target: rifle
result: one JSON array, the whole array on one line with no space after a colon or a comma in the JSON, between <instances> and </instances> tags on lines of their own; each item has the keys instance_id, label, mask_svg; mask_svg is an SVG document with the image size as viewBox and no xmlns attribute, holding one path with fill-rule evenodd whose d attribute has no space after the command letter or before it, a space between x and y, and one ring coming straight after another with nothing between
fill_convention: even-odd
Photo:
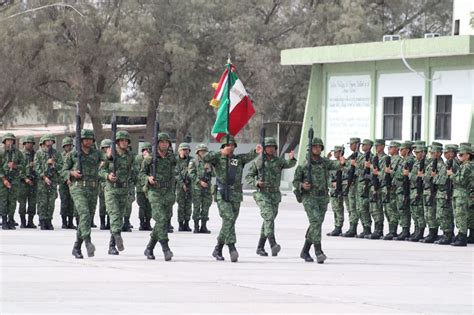
<instances>
[{"instance_id":1,"label":"rifle","mask_svg":"<svg viewBox=\"0 0 474 315\"><path fill-rule=\"evenodd\" d=\"M372 174L372 184L374 187L374 191L371 197L370 202L377 202L380 188L380 181L378 177ZM379 171L380 168L379 163L379 156L377 155L376 154L373 160L373 168Z\"/></svg>"},{"instance_id":2,"label":"rifle","mask_svg":"<svg viewBox=\"0 0 474 315\"><path fill-rule=\"evenodd\" d=\"M453 190L453 181L451 177L449 175L448 177L445 184L446 190L446 197L445 202L443 206L443 208L450 208L451 200L452 202ZM448 160L447 165L447 170L451 170L453 169L453 165L454 159L450 159L452 160Z\"/></svg>"},{"instance_id":3,"label":"rifle","mask_svg":"<svg viewBox=\"0 0 474 315\"><path fill-rule=\"evenodd\" d=\"M158 133L160 129L158 118L158 112L156 112L156 115L154 129L153 137L152 150L152 170L151 174L154 179L156 180L157 171L156 167L157 159L157 145L158 145L157 141L158 137Z\"/></svg>"},{"instance_id":4,"label":"rifle","mask_svg":"<svg viewBox=\"0 0 474 315\"><path fill-rule=\"evenodd\" d=\"M112 139L111 150L113 162L113 167L112 172L115 176L116 175L117 167L117 158L116 141L117 125L116 116L114 112L113 114L111 123L112 135Z\"/></svg>"},{"instance_id":5,"label":"rifle","mask_svg":"<svg viewBox=\"0 0 474 315\"><path fill-rule=\"evenodd\" d=\"M183 183L187 188L186 194L192 193L191 192L191 182L187 172L187 167L189 164L190 157L188 155L186 158L186 166L180 173L180 177L183 182ZM184 171L184 175L183 177L183 173Z\"/></svg>"},{"instance_id":6,"label":"rifle","mask_svg":"<svg viewBox=\"0 0 474 315\"><path fill-rule=\"evenodd\" d=\"M343 176L342 168L341 168L336 171L336 180L335 178L336 185L335 189L331 197L334 197L343 196L343 181L342 174ZM342 146L341 156L342 155L343 157L344 153L344 146Z\"/></svg>"},{"instance_id":7,"label":"rifle","mask_svg":"<svg viewBox=\"0 0 474 315\"><path fill-rule=\"evenodd\" d=\"M364 188L361 197L366 198L370 197L369 196L369 192L370 174L370 167L365 167L364 172ZM368 162L370 159L370 150L368 150L365 154L365 162Z\"/></svg>"},{"instance_id":8,"label":"rifle","mask_svg":"<svg viewBox=\"0 0 474 315\"><path fill-rule=\"evenodd\" d=\"M422 203L423 189L423 177L417 177L416 180L416 195L415 199L412 204L416 206L418 206ZM425 171L425 158L424 158L420 160L420 164L419 171L421 171L423 174Z\"/></svg>"},{"instance_id":9,"label":"rifle","mask_svg":"<svg viewBox=\"0 0 474 315\"><path fill-rule=\"evenodd\" d=\"M8 181L12 186L13 184L13 169L14 168L10 167L6 175L6 177ZM13 157L14 149L12 145L9 146L8 155L8 163L13 162ZM11 188L10 189L9 187L8 192L11 192Z\"/></svg>"},{"instance_id":10,"label":"rifle","mask_svg":"<svg viewBox=\"0 0 474 315\"><path fill-rule=\"evenodd\" d=\"M259 174L259 180L263 182L264 182L265 176L265 158L266 160L265 151L265 140L266 132L265 127L262 127L260 132L261 144L263 149L261 154L262 164Z\"/></svg>"},{"instance_id":11,"label":"rifle","mask_svg":"<svg viewBox=\"0 0 474 315\"><path fill-rule=\"evenodd\" d=\"M344 192L344 196L348 196L350 187L351 187L354 182L355 178L355 173L356 167L353 165L352 164L348 173L348 181L347 186ZM357 159L359 152L360 142L357 146L357 147L356 151L353 152L350 157L351 160L357 160Z\"/></svg>"},{"instance_id":12,"label":"rifle","mask_svg":"<svg viewBox=\"0 0 474 315\"><path fill-rule=\"evenodd\" d=\"M77 169L80 173L82 176L83 172L82 156L81 139L81 117L79 111L79 106L77 103L76 110L76 125L75 140L75 144L77 155L77 163L78 167Z\"/></svg>"},{"instance_id":13,"label":"rifle","mask_svg":"<svg viewBox=\"0 0 474 315\"><path fill-rule=\"evenodd\" d=\"M28 160L28 172L26 177L32 181L33 183L33 184L29 186L29 190L30 192L34 191L34 182L36 180L37 176L36 172L34 171L34 167L31 165L33 164L35 151L33 149L30 153Z\"/></svg>"},{"instance_id":14,"label":"rifle","mask_svg":"<svg viewBox=\"0 0 474 315\"><path fill-rule=\"evenodd\" d=\"M56 171L55 165L53 164L48 164L47 172L47 176L51 181ZM48 159L54 159L54 150L51 144L48 147ZM51 191L52 189L52 185L49 185L48 190Z\"/></svg>"},{"instance_id":15,"label":"rifle","mask_svg":"<svg viewBox=\"0 0 474 315\"><path fill-rule=\"evenodd\" d=\"M433 206L435 202L435 198L437 190L437 188L435 184L433 183L434 179L431 175L430 177L429 186L430 192L430 196L426 202L426 206ZM438 159L434 159L433 162L432 167L432 171L436 173L438 173Z\"/></svg>"},{"instance_id":16,"label":"rifle","mask_svg":"<svg viewBox=\"0 0 474 315\"><path fill-rule=\"evenodd\" d=\"M210 166L206 163L203 175L200 179L202 181L207 183L208 184L210 184L212 179L212 170ZM201 189L206 189L206 190L210 188L210 185L207 186L209 187L205 188L201 187Z\"/></svg>"},{"instance_id":17,"label":"rifle","mask_svg":"<svg viewBox=\"0 0 474 315\"><path fill-rule=\"evenodd\" d=\"M312 185L312 143L314 136L314 131L312 125L312 117L311 119L311 126L308 131L308 138L307 157L307 170L306 181L310 184Z\"/></svg>"},{"instance_id":18,"label":"rifle","mask_svg":"<svg viewBox=\"0 0 474 315\"><path fill-rule=\"evenodd\" d=\"M392 181L393 179L391 174L389 173L385 173L384 181L387 191L387 192L383 201L383 203L390 203L390 195L392 188ZM387 169L388 168L391 168L391 157L389 156L387 156L386 161L385 159Z\"/></svg>"},{"instance_id":19,"label":"rifle","mask_svg":"<svg viewBox=\"0 0 474 315\"><path fill-rule=\"evenodd\" d=\"M410 202L410 186L409 175L403 177L403 196L404 197L403 202L401 209L406 210L410 209L409 208ZM411 171L413 166L413 162L409 161L406 162L404 169L409 171L410 173Z\"/></svg>"}]
</instances>

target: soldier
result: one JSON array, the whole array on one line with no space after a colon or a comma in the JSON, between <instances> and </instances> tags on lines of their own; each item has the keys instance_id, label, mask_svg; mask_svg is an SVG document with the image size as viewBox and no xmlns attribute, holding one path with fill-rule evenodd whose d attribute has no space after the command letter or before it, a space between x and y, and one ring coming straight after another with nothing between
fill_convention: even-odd
<instances>
[{"instance_id":1,"label":"soldier","mask_svg":"<svg viewBox=\"0 0 474 315\"><path fill-rule=\"evenodd\" d=\"M106 180L105 180L100 177L99 178L99 210L100 226L100 230L110 230L110 218L108 214L107 215L106 207L104 191L106 184ZM104 156L106 155L108 148L110 148L113 142L109 139L103 139L100 144L100 148Z\"/></svg>"},{"instance_id":2,"label":"soldier","mask_svg":"<svg viewBox=\"0 0 474 315\"><path fill-rule=\"evenodd\" d=\"M363 154L359 154L357 160L352 160L351 165L356 165L356 173L358 178L357 191L357 203L356 205L360 220L363 226L363 231L356 237L363 238L366 236L371 235L371 228L372 222L370 214L370 208L368 188L370 185L365 182L370 181L370 161L373 157L373 154L370 152L373 145L373 141L369 139L364 139L362 143L362 148ZM366 162L366 155L368 159Z\"/></svg>"},{"instance_id":3,"label":"soldier","mask_svg":"<svg viewBox=\"0 0 474 315\"><path fill-rule=\"evenodd\" d=\"M136 185L136 193L137 203L139 207L139 216L140 224L139 231L152 231L150 221L152 217L152 212L150 204L143 189L147 182L142 182L138 177ZM151 143L145 141L142 146L141 153L136 156L135 161L135 167L139 170L143 161L145 157L151 155L152 149Z\"/></svg>"},{"instance_id":4,"label":"soldier","mask_svg":"<svg viewBox=\"0 0 474 315\"><path fill-rule=\"evenodd\" d=\"M474 185L471 185L470 196L470 205L468 218L468 222L469 236L467 239L467 243L470 244L474 244ZM471 170L474 170L474 155L473 148L471 144L472 143L463 143L465 147L466 146L467 146L471 148L470 160L471 166ZM474 182L474 171L472 171L471 174L471 183Z\"/></svg>"},{"instance_id":5,"label":"soldier","mask_svg":"<svg viewBox=\"0 0 474 315\"><path fill-rule=\"evenodd\" d=\"M135 186L137 183L138 170L139 169L135 168L135 172L129 177L128 190L128 196L126 209L124 213L122 232L132 232L133 225L130 223L130 219L131 215L133 202L135 201ZM130 142L129 141L128 150L133 158L134 167L135 165L135 159L137 155L133 152Z\"/></svg>"},{"instance_id":6,"label":"soldier","mask_svg":"<svg viewBox=\"0 0 474 315\"><path fill-rule=\"evenodd\" d=\"M199 144L196 149L196 156L190 163L188 170L192 183L193 213L194 229L193 233L204 233L209 234L210 232L207 228L207 222L209 219L209 209L212 203L211 181L213 176L215 176L212 166L210 164L203 161L203 157L208 151L206 144ZM199 226L199 221L201 221L201 226Z\"/></svg>"},{"instance_id":7,"label":"soldier","mask_svg":"<svg viewBox=\"0 0 474 315\"><path fill-rule=\"evenodd\" d=\"M385 206L385 215L389 224L389 232L384 236L383 240L392 240L397 237L397 229L399 221L399 214L397 201L396 186L393 179L395 175L401 167L403 161L399 154L400 143L396 141L392 141L389 146L390 165L387 165L387 157L380 167L385 170L384 171L382 184L384 197L383 202Z\"/></svg>"},{"instance_id":8,"label":"soldier","mask_svg":"<svg viewBox=\"0 0 474 315\"><path fill-rule=\"evenodd\" d=\"M350 142L349 142L352 153L350 157L350 161L346 161L346 167L349 167L348 174L348 190L346 186L344 194L348 196L349 202L347 208L348 209L350 226L349 230L342 234L343 237L355 237L357 234L357 227L359 219L359 214L357 210L357 200L358 180L356 168L355 164L352 166L352 160L357 161L357 159L360 154L359 148L361 142L360 138L354 137L355 138L350 138Z\"/></svg>"},{"instance_id":9,"label":"soldier","mask_svg":"<svg viewBox=\"0 0 474 315\"><path fill-rule=\"evenodd\" d=\"M153 156L148 156L144 158L140 171L140 180L146 184L145 190L152 209L152 216L155 221L154 229L150 234L150 240L144 252L147 259L155 259L153 251L157 242L160 242L164 255L165 261L171 261L173 254L169 247L168 230L172 212L172 208L175 200L175 181L177 158L175 154L169 150L171 143L169 135L164 132L159 132L157 139L157 149L156 164L153 166ZM153 168L156 167L156 179L153 175Z\"/></svg>"},{"instance_id":10,"label":"soldier","mask_svg":"<svg viewBox=\"0 0 474 315\"><path fill-rule=\"evenodd\" d=\"M457 246L467 246L467 233L469 216L470 200L470 195L472 187L474 183L472 179L473 168L470 162L470 155L472 151L470 147L465 145L459 147L459 159L461 164L455 175L452 169L447 170L447 176L453 177L454 190L453 194L454 214L456 225L458 229L458 234L455 241L450 245Z\"/></svg>"},{"instance_id":11,"label":"soldier","mask_svg":"<svg viewBox=\"0 0 474 315\"><path fill-rule=\"evenodd\" d=\"M431 158L429 163L426 168L424 180L425 185L424 190L424 195L425 207L424 209L425 217L429 230L428 236L420 241L424 243L434 243L438 238L438 234L439 222L437 217L436 192L437 186L435 180L440 168L442 168L443 161L441 157L443 149L442 144L438 142L433 142L430 149Z\"/></svg>"},{"instance_id":12,"label":"soldier","mask_svg":"<svg viewBox=\"0 0 474 315\"><path fill-rule=\"evenodd\" d=\"M33 136L26 136L22 142L23 148L22 153L24 157L24 161L25 177L20 186L20 192L18 200L19 204L19 211L21 222L20 228L37 228L33 221L36 211L37 197L37 175L34 169L34 157L35 153L34 149L35 141ZM28 214L28 223L26 223L26 214Z\"/></svg>"},{"instance_id":13,"label":"soldier","mask_svg":"<svg viewBox=\"0 0 474 315\"><path fill-rule=\"evenodd\" d=\"M20 188L20 182L25 181L24 157L22 153L15 148L16 138L12 133L6 133L3 137L2 141L4 150L4 157L1 165L3 176L3 184L0 189L4 191L2 195L5 197L0 199L0 208L2 219L2 230L16 229L15 225L14 216Z\"/></svg>"},{"instance_id":14,"label":"soldier","mask_svg":"<svg viewBox=\"0 0 474 315\"><path fill-rule=\"evenodd\" d=\"M234 155L234 151L237 146L236 139L229 134L220 138L221 148L219 152L210 152L203 156L204 163L209 163L215 168L216 176L216 183L218 188L217 199L219 214L222 219L222 226L219 234L217 238L217 243L212 254L219 261L225 260L222 255L222 251L224 244L228 245L231 262L237 262L239 255L235 246L236 241L235 226L236 221L239 214L240 204L243 199L242 185L241 181L244 166L258 156L264 149L258 144L255 149L246 154L242 154ZM226 173L226 159L230 159L228 163L229 167ZM226 195L228 191L229 196Z\"/></svg>"},{"instance_id":15,"label":"soldier","mask_svg":"<svg viewBox=\"0 0 474 315\"><path fill-rule=\"evenodd\" d=\"M403 176L409 176L410 182L411 193L410 197L411 201L410 209L411 211L411 215L414 221L415 227L414 233L410 236L409 240L414 242L418 242L423 237L426 224L423 207L423 191L420 196L417 188L418 184L417 183L421 181L421 185L423 186L424 173L421 169L422 160L425 159L425 155L426 147L423 145L416 145L414 151L416 158L412 169L410 173L408 170L403 170Z\"/></svg>"},{"instance_id":16,"label":"soldier","mask_svg":"<svg viewBox=\"0 0 474 315\"><path fill-rule=\"evenodd\" d=\"M248 173L246 177L246 182L256 190L253 194L254 199L260 209L263 221L260 234L260 238L257 247L256 253L261 256L268 256L268 253L264 250L266 240L268 239L271 249L272 256L277 256L281 248L275 239L275 220L278 213L278 207L281 200L280 186L282 170L290 168L296 165L296 161L293 150L289 153L289 162L283 158L276 156L277 148L277 143L275 139L271 137L267 137L264 141L264 150L263 155L252 162Z\"/></svg>"},{"instance_id":17,"label":"soldier","mask_svg":"<svg viewBox=\"0 0 474 315\"><path fill-rule=\"evenodd\" d=\"M59 193L61 201L61 210L60 212L62 220L62 229L74 229L76 228L73 223L74 207L73 201L69 191L69 186L67 185L67 181L61 181L58 186ZM69 137L65 137L62 142L62 146L63 150L61 153L62 160L65 161L68 153L72 151L73 145L73 139Z\"/></svg>"},{"instance_id":18,"label":"soldier","mask_svg":"<svg viewBox=\"0 0 474 315\"><path fill-rule=\"evenodd\" d=\"M339 170L333 170L329 172L329 183L328 181L329 188L331 207L334 214L334 218L335 226L334 230L326 234L328 236L340 236L342 233L342 228L344 220L344 202L348 209L349 200L348 196L344 196L344 192L347 186L347 175L348 171L346 167L344 167ZM335 146L333 152L334 150L334 156L338 161L342 154L343 146ZM337 185L338 177L340 173L341 186L341 190L339 192ZM331 155L331 151L328 155L329 159Z\"/></svg>"},{"instance_id":19,"label":"soldier","mask_svg":"<svg viewBox=\"0 0 474 315\"><path fill-rule=\"evenodd\" d=\"M82 243L85 242L88 257L94 257L95 253L95 247L91 240L91 228L92 216L95 211L97 203L98 187L99 179L98 174L99 166L104 159L104 156L101 151L97 150L94 144L95 140L95 136L92 130L81 129L81 147L75 149L68 154L61 173L64 180L68 182L70 194L73 200L79 218L76 235L76 239L72 251L72 255L77 259L82 259L83 257L81 250ZM81 166L79 163L78 154L78 150L81 150Z\"/></svg>"},{"instance_id":20,"label":"soldier","mask_svg":"<svg viewBox=\"0 0 474 315\"><path fill-rule=\"evenodd\" d=\"M41 230L53 230L54 228L51 221L53 217L55 202L58 196L57 190L57 186L62 180L59 173L63 165L61 154L54 149L53 146L55 139L53 135L45 135L40 138L40 148L35 155L34 163L36 172L39 178L37 197L38 201L38 213L40 221L40 226Z\"/></svg>"},{"instance_id":21,"label":"soldier","mask_svg":"<svg viewBox=\"0 0 474 315\"><path fill-rule=\"evenodd\" d=\"M128 132L121 130L116 133L116 154L112 157L112 148L107 149L106 159L101 165L99 171L99 176L106 181L104 192L106 205L106 209L110 218L110 228L109 255L118 255L120 251L124 250L123 240L121 236L124 224L124 217L129 201L129 186L131 182L131 178L136 178L137 172L134 162L135 158L133 154L127 149L130 142L130 136Z\"/></svg>"},{"instance_id":22,"label":"soldier","mask_svg":"<svg viewBox=\"0 0 474 315\"><path fill-rule=\"evenodd\" d=\"M191 158L189 155L190 151L190 147L188 143L183 142L179 145L178 152L178 158L176 174L177 172L176 184L176 199L178 206L178 220L179 226L178 231L184 231L188 232L192 231L189 225L189 221L191 216L192 207L192 203L191 180L188 173L188 168Z\"/></svg>"},{"instance_id":23,"label":"soldier","mask_svg":"<svg viewBox=\"0 0 474 315\"><path fill-rule=\"evenodd\" d=\"M336 170L342 167L345 163L345 159L341 156L339 161L332 161L325 157L321 157L321 153L324 149L324 144L320 138L313 138L311 145L311 175L306 172L309 161L305 161L303 165L300 165L296 168L293 183L294 191L299 193L310 224L305 235L305 242L300 257L307 262L312 262L314 261L309 252L312 245L314 245L317 262L321 265L327 258L322 250L321 241L321 229L329 200L327 185L330 170ZM311 176L311 180L308 180L308 176Z\"/></svg>"}]
</instances>

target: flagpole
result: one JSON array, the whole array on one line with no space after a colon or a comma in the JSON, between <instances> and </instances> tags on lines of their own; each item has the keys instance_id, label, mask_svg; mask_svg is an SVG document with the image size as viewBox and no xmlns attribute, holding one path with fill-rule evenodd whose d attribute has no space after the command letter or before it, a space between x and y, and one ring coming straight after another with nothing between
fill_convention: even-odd
<instances>
[{"instance_id":1,"label":"flagpole","mask_svg":"<svg viewBox=\"0 0 474 315\"><path fill-rule=\"evenodd\" d=\"M227 135L226 146L229 146L230 124L230 107L231 103L230 96L230 90L231 86L230 82L231 76L231 56L229 52L227 63L228 63L227 68L228 66L227 83L227 97L228 101L227 108ZM227 202L230 202L229 179L229 156L226 156L226 181L224 189L224 194L225 198L223 199Z\"/></svg>"}]
</instances>

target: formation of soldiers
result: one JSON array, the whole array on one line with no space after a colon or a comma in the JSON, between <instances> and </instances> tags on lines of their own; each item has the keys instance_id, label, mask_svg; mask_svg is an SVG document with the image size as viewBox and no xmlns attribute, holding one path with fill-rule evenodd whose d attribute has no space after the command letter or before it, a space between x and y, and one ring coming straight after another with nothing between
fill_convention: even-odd
<instances>
[{"instance_id":1,"label":"formation of soldiers","mask_svg":"<svg viewBox=\"0 0 474 315\"><path fill-rule=\"evenodd\" d=\"M253 196L261 212L262 224L256 252L259 256L269 256L264 247L268 239L271 256L277 256L281 249L276 240L275 221L281 199L280 186L282 170L296 166L294 152L289 153L289 161L277 156L277 141L269 136L253 150L245 154L233 154L238 142L230 135L222 137L220 151L211 152L204 143L197 146L194 157L190 156L190 144L181 143L175 155L168 133L161 132L156 135L156 154L152 153L152 144L144 143L138 155L131 151L129 132L122 130L115 133L115 143L106 138L96 147L94 131L82 129L80 135L80 148L75 147L72 138L64 137L61 153L54 149L55 139L51 134L41 137L38 151L34 151L35 137L29 136L22 138L22 151L16 149L16 138L11 132L2 137L3 148L0 152L0 209L3 230L15 229L14 213L19 202L20 228L35 228L34 219L37 210L41 230L51 230L54 205L60 191L62 228L77 230L72 252L76 258L83 258L81 249L84 242L88 257L94 257L95 249L91 236L91 228L96 227L93 220L99 199L100 230L110 229L109 255L117 255L126 248L121 233L131 231L130 216L135 195L139 208L140 230L151 231L144 253L147 259L154 259L155 244L160 243L165 261L172 260L173 254L170 248L168 234L174 231L172 224L173 206L177 201L179 232L212 233L208 230L209 210L214 198L217 204L222 224L212 256L217 260L224 260L223 249L227 244L231 261L238 262L235 226L243 196L242 185L243 167L250 162L250 169L244 180L255 189ZM391 142L385 155L385 141L354 138L350 139L351 156L345 160L343 146L336 146L327 156L323 156L324 146L322 139L310 137L307 159L295 169L293 188L297 201L303 204L309 223L300 257L308 262L314 262L309 249L314 246L317 263L324 263L326 257L321 244L321 227L330 201L334 212L335 229L327 236L358 237L368 239L401 240L462 246L474 242L474 176L472 147L469 143L443 146L435 141L428 148L424 142ZM344 208L348 210L350 227L343 234ZM388 233L384 235L384 215L388 222ZM363 225L361 233L357 235L359 222ZM429 233L425 236L425 228L428 223ZM194 222L193 230L189 225L192 218ZM212 177L216 177L216 184L212 185ZM415 230L410 230L412 218ZM454 237L454 225L459 233Z\"/></svg>"}]
</instances>

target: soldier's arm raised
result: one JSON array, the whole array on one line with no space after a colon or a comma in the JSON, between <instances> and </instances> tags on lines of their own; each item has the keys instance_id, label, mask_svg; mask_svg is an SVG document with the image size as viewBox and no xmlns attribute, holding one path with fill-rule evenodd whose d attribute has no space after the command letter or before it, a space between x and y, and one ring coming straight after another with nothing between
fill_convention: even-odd
<instances>
[{"instance_id":1,"label":"soldier's arm raised","mask_svg":"<svg viewBox=\"0 0 474 315\"><path fill-rule=\"evenodd\" d=\"M246 183L250 186L254 188L257 188L258 173L257 164L255 161L252 163L251 164L249 170L245 178Z\"/></svg>"},{"instance_id":2,"label":"soldier's arm raised","mask_svg":"<svg viewBox=\"0 0 474 315\"><path fill-rule=\"evenodd\" d=\"M209 163L214 166L215 166L219 163L221 155L221 153L219 152L214 151L210 151L203 156L203 161Z\"/></svg>"}]
</instances>

